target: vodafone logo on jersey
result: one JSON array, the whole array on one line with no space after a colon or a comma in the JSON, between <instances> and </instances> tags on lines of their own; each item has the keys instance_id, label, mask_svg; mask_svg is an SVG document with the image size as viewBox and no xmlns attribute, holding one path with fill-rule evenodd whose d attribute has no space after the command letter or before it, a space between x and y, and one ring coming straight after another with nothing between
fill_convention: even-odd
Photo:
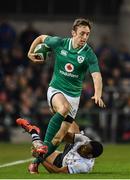
<instances>
[{"instance_id":1,"label":"vodafone logo on jersey","mask_svg":"<svg viewBox=\"0 0 130 180\"><path fill-rule=\"evenodd\" d=\"M74 70L74 66L70 63L67 63L65 66L65 70L68 72L72 72Z\"/></svg>"}]
</instances>

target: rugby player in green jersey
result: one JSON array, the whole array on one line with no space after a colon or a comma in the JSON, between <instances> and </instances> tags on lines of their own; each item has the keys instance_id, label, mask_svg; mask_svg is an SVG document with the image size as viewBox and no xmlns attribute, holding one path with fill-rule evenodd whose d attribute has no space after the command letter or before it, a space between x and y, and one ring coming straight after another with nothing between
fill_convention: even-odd
<instances>
[{"instance_id":1,"label":"rugby player in green jersey","mask_svg":"<svg viewBox=\"0 0 130 180\"><path fill-rule=\"evenodd\" d=\"M39 59L34 52L35 47L39 44L43 43L50 49L54 52L55 57L55 61L54 70L51 82L50 82L47 94L48 100L49 105L54 114L52 118L50 119L43 144L34 145L37 152L38 148L43 149L44 158L45 157L49 156L59 145L63 139L72 123L75 124L74 119L75 119L78 108L82 89L82 85L86 72L89 71L92 77L94 85L94 94L92 98L97 105L102 108L106 106L105 105L102 99L102 78L99 67L97 58L91 47L87 43L90 33L91 29L91 25L88 19L81 18L75 20L72 27L72 38L63 38L55 36L42 35L36 38L31 45L28 54L29 59L35 62L41 62L45 60ZM48 149L47 153L44 155L44 147ZM38 160L34 163L39 163Z\"/></svg>"}]
</instances>

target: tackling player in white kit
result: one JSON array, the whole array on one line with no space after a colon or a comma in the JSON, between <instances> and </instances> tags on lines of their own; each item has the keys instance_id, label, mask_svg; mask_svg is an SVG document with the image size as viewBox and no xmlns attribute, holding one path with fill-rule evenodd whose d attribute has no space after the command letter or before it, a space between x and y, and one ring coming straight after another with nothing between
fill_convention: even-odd
<instances>
[{"instance_id":1,"label":"tackling player in white kit","mask_svg":"<svg viewBox=\"0 0 130 180\"><path fill-rule=\"evenodd\" d=\"M48 157L44 158L37 153L37 152L33 154L35 156L40 159L41 164L50 172L57 173L71 173L69 174L78 173L86 173L90 172L93 168L95 160L95 158L101 155L103 151L103 147L101 143L97 141L92 140L83 134L79 133L77 134L71 133L71 129L66 135L63 140L69 143L71 143L66 145L63 152L55 151L51 154ZM31 125L26 119L22 119L20 118L16 120L17 124L19 125L32 135L32 143L33 145L37 144L34 142L39 141L41 141L39 134L40 134L40 130L37 126ZM40 163L35 162L34 164L33 162L29 165L28 169L31 174L34 174L39 173L38 170ZM34 150L38 148L33 146Z\"/></svg>"},{"instance_id":2,"label":"tackling player in white kit","mask_svg":"<svg viewBox=\"0 0 130 180\"><path fill-rule=\"evenodd\" d=\"M58 151L56 151L46 158L46 160L42 163L43 165L49 172L54 173L68 173L72 174L81 173L88 173L92 171L95 162L95 158L101 155L103 151L103 147L101 143L100 142L91 140L86 136L82 134L73 134L69 133L68 138L72 140L74 137L74 142L66 147L62 153ZM29 171L33 169L31 169L31 165L30 163L29 170Z\"/></svg>"}]
</instances>

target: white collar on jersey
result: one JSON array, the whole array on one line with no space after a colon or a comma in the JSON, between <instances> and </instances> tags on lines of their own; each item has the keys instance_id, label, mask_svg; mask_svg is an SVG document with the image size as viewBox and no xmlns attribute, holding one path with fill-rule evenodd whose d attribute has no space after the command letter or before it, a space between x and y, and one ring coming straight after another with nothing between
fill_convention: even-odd
<instances>
[{"instance_id":1,"label":"white collar on jersey","mask_svg":"<svg viewBox=\"0 0 130 180\"><path fill-rule=\"evenodd\" d=\"M71 49L72 43L72 38L70 38L69 45L69 51ZM85 45L80 49L79 50L77 53L79 54L86 46L87 44L86 42Z\"/></svg>"}]
</instances>

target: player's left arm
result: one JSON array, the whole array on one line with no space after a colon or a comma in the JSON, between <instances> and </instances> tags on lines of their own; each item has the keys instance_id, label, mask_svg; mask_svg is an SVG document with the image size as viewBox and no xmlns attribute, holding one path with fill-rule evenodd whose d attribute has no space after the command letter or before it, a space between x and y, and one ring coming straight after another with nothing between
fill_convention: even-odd
<instances>
[{"instance_id":1,"label":"player's left arm","mask_svg":"<svg viewBox=\"0 0 130 180\"><path fill-rule=\"evenodd\" d=\"M45 168L51 173L69 173L67 165L66 167L63 167L59 168L49 162L45 160L43 163L42 163Z\"/></svg>"},{"instance_id":2,"label":"player's left arm","mask_svg":"<svg viewBox=\"0 0 130 180\"><path fill-rule=\"evenodd\" d=\"M101 108L105 107L105 105L102 99L102 88L103 86L102 81L102 77L100 72L95 72L91 73L94 84L94 91L95 89L94 96L91 98L94 99L95 103L99 105L99 107L103 107Z\"/></svg>"},{"instance_id":3,"label":"player's left arm","mask_svg":"<svg viewBox=\"0 0 130 180\"><path fill-rule=\"evenodd\" d=\"M93 99L95 103L99 105L99 107L105 107L105 105L102 99L102 90L103 86L101 72L100 74L100 69L98 64L98 60L96 54L92 51L94 50L90 49L89 54L89 71L91 74L93 80L94 86L94 96L91 98Z\"/></svg>"}]
</instances>

